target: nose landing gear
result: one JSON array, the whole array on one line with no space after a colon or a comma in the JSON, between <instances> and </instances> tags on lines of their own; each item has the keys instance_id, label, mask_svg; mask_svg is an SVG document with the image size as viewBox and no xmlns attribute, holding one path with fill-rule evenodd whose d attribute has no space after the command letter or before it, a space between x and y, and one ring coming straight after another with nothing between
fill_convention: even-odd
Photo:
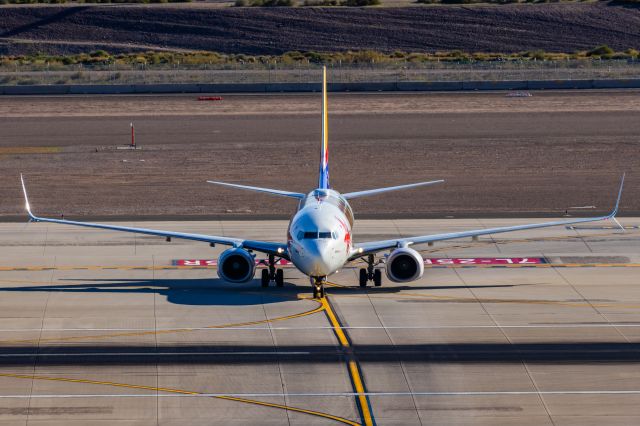
<instances>
[{"instance_id":1,"label":"nose landing gear","mask_svg":"<svg viewBox=\"0 0 640 426\"><path fill-rule=\"evenodd\" d=\"M383 262L380 261L376 263L375 258L372 254L367 256L366 262L368 266L359 270L359 283L360 287L366 287L369 281L372 281L376 287L382 286L382 275L380 269L375 269L375 266Z\"/></svg>"},{"instance_id":2,"label":"nose landing gear","mask_svg":"<svg viewBox=\"0 0 640 426\"><path fill-rule=\"evenodd\" d=\"M275 266L276 261L274 255L269 255L268 260L268 269L263 269L261 273L261 287L268 287L271 281L275 281L277 287L283 287L284 283L284 274L282 269L276 269Z\"/></svg>"},{"instance_id":3,"label":"nose landing gear","mask_svg":"<svg viewBox=\"0 0 640 426\"><path fill-rule=\"evenodd\" d=\"M325 290L324 285L326 281L326 277L312 277L311 280L312 280L313 290L313 295L314 299L321 299L325 297Z\"/></svg>"}]
</instances>

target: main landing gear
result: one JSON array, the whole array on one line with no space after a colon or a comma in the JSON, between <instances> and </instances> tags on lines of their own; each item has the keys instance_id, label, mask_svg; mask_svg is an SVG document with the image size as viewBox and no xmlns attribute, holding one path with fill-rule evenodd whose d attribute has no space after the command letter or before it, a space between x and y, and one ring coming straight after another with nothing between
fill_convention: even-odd
<instances>
[{"instance_id":1,"label":"main landing gear","mask_svg":"<svg viewBox=\"0 0 640 426\"><path fill-rule=\"evenodd\" d=\"M276 261L274 255L269 255L268 260L268 269L262 269L261 274L261 287L268 287L271 281L275 281L277 287L283 287L284 283L284 275L282 269L276 269L275 266Z\"/></svg>"},{"instance_id":2,"label":"main landing gear","mask_svg":"<svg viewBox=\"0 0 640 426\"><path fill-rule=\"evenodd\" d=\"M365 261L368 265L367 268L361 268L359 271L359 283L360 287L366 287L369 281L373 281L374 285L378 287L382 285L382 274L380 269L375 269L375 266L381 263L380 261L376 263L374 255L370 254L372 255L368 255Z\"/></svg>"},{"instance_id":3,"label":"main landing gear","mask_svg":"<svg viewBox=\"0 0 640 426\"><path fill-rule=\"evenodd\" d=\"M314 299L321 299L325 297L325 290L324 285L326 282L326 277L311 277L312 284L313 288L313 295Z\"/></svg>"}]
</instances>

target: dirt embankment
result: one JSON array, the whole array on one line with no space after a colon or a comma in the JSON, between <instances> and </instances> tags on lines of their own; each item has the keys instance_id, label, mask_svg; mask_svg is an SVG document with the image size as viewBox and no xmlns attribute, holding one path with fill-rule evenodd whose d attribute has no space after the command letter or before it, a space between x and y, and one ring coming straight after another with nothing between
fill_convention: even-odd
<instances>
[{"instance_id":1,"label":"dirt embankment","mask_svg":"<svg viewBox=\"0 0 640 426\"><path fill-rule=\"evenodd\" d=\"M210 179L304 192L316 185L320 138L319 95L225 96L223 102L199 102L192 96L0 97L0 182L0 220L24 218L24 205L18 174L25 174L34 208L40 214L90 218L173 218L288 217L296 207L293 201L205 184ZM536 92L532 98L506 98L503 93L331 94L329 123L331 186L343 192L442 178L447 183L426 188L391 193L352 202L358 217L530 216L535 215L593 215L611 210L622 171L628 172L620 213L627 215L640 215L640 157L637 150L640 131L640 92L633 91ZM134 121L140 151L116 150L130 140L129 123Z\"/></svg>"},{"instance_id":2,"label":"dirt embankment","mask_svg":"<svg viewBox=\"0 0 640 426\"><path fill-rule=\"evenodd\" d=\"M114 52L155 49L217 51L226 53L277 54L294 50L336 51L369 49L387 51L399 50L421 52L459 49L472 52L513 52L538 49L566 52L589 49L600 44L606 44L617 50L640 47L640 8L616 6L605 3L573 4L556 4L455 7L433 7L350 9L334 8L177 8L126 6L109 6L0 8L0 54L31 53L35 51L53 53L75 53L101 48Z\"/></svg>"}]
</instances>

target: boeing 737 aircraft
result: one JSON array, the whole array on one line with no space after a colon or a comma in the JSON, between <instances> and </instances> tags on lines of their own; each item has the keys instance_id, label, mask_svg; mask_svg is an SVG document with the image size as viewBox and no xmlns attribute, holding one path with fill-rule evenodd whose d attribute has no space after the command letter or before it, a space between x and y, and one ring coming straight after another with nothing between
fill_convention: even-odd
<instances>
[{"instance_id":1,"label":"boeing 737 aircraft","mask_svg":"<svg viewBox=\"0 0 640 426\"><path fill-rule=\"evenodd\" d=\"M24 180L21 176L27 211L33 222L47 222L152 235L164 237L169 241L175 238L232 246L219 256L217 267L219 277L231 283L246 283L254 278L256 268L255 251L268 255L267 268L261 271L261 285L266 288L273 280L279 288L284 284L283 270L275 268L280 259L290 260L298 270L310 277L315 299L324 297L324 284L328 276L340 270L346 263L359 259L365 260L368 266L359 270L359 282L361 287L366 287L371 280L376 287L382 284L381 270L376 268L376 255L386 251L390 252L384 262L386 275L392 282L405 283L419 279L424 273L424 261L420 253L410 246L419 244L468 237L612 219L615 221L624 181L623 175L614 209L609 215L590 218L583 218L522 225L436 234L361 243L354 243L352 235L354 216L348 201L351 199L444 182L439 180L341 194L330 187L329 177L328 122L326 76L326 69L323 69L322 94L322 143L318 187L307 194L213 181L209 183L265 193L299 200L298 209L289 224L286 242L269 242L227 237L185 233L38 217L31 212Z\"/></svg>"}]
</instances>

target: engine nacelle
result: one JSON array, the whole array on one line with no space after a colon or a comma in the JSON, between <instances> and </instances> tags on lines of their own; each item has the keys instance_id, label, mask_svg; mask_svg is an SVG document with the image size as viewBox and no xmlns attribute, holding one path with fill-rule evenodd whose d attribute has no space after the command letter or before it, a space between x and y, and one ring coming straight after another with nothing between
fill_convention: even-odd
<instances>
[{"instance_id":1,"label":"engine nacelle","mask_svg":"<svg viewBox=\"0 0 640 426\"><path fill-rule=\"evenodd\" d=\"M424 274L424 261L421 255L415 250L406 247L394 250L389 256L386 261L385 269L387 277L393 282L400 283L413 281L419 279Z\"/></svg>"},{"instance_id":2,"label":"engine nacelle","mask_svg":"<svg viewBox=\"0 0 640 426\"><path fill-rule=\"evenodd\" d=\"M217 272L219 277L226 281L234 283L244 283L253 279L254 277L256 267L254 258L248 251L238 248L233 248L224 251L218 259Z\"/></svg>"}]
</instances>

